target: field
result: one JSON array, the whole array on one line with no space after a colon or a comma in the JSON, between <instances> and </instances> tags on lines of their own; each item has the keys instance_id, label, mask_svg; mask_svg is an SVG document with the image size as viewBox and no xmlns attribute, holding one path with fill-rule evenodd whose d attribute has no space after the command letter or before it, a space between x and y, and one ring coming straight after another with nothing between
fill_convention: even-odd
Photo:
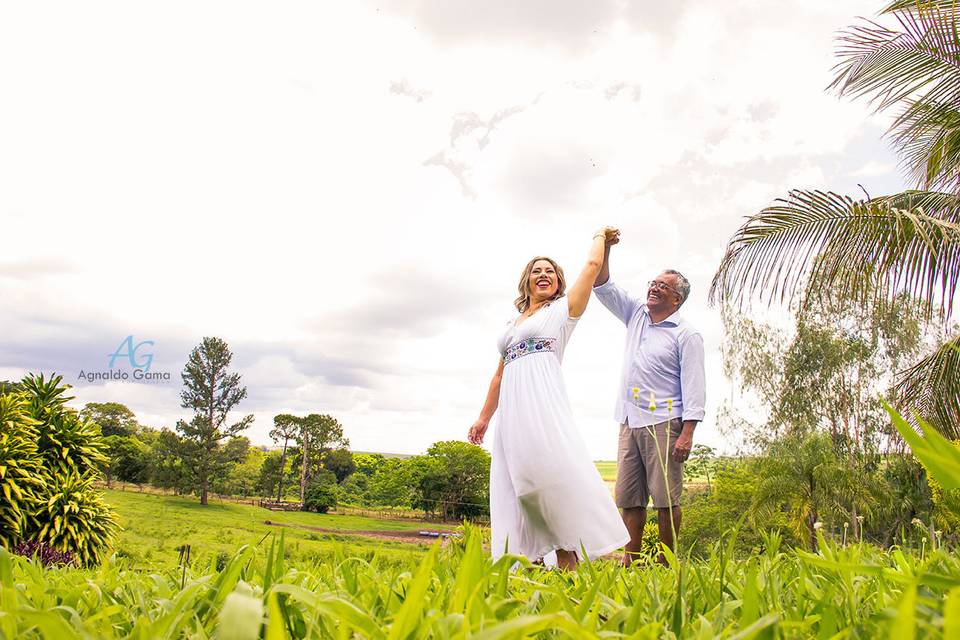
<instances>
[{"instance_id":1,"label":"field","mask_svg":"<svg viewBox=\"0 0 960 640\"><path fill-rule=\"evenodd\" d=\"M253 544L281 528L285 530L288 558L305 560L320 556L334 548L348 554L367 554L373 541L381 554L404 559L423 554L423 544L410 544L420 530L452 531L451 525L400 520L396 521L341 515L272 511L248 505L212 502L205 508L194 498L105 490L106 499L118 512L122 528L116 554L137 569L158 569L176 563L183 545L190 544L192 556L202 564L211 558L234 553L240 545Z\"/></svg>"},{"instance_id":2,"label":"field","mask_svg":"<svg viewBox=\"0 0 960 640\"><path fill-rule=\"evenodd\" d=\"M431 546L372 538L376 532L416 530L416 523L297 513L275 513L244 505L214 505L204 508L188 499L110 491L106 496L119 512L125 527L115 557L96 570L42 568L0 550L0 636L7 638L178 638L183 637L254 638L485 638L558 637L704 638L907 637L955 637L960 628L960 559L944 551L880 550L865 544L843 547L822 536L818 555L781 548L777 536L767 537L756 557L734 558L730 541L716 545L704 560L672 559L669 568L649 563L628 570L611 561L582 564L576 572L561 573L508 557L493 565L482 545L483 530L467 527L462 538ZM177 547L186 542L199 551L186 568L179 568ZM266 520L329 529L325 532L264 524Z\"/></svg>"}]
</instances>

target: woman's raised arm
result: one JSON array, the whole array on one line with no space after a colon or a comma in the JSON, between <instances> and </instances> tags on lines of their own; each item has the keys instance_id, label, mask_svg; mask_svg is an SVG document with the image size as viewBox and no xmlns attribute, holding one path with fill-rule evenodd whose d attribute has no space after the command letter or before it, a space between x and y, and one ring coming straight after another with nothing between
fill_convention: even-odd
<instances>
[{"instance_id":1,"label":"woman's raised arm","mask_svg":"<svg viewBox=\"0 0 960 640\"><path fill-rule=\"evenodd\" d=\"M595 282L603 264L605 248L609 245L616 244L619 240L619 230L612 227L603 227L594 234L586 264L575 282L567 293L570 317L579 317L584 311L588 302Z\"/></svg>"}]
</instances>

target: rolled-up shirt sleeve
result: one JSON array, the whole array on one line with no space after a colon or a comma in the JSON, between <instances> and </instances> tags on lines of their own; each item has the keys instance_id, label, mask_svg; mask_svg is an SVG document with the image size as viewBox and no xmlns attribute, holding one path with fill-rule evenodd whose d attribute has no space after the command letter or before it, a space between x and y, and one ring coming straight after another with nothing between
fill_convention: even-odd
<instances>
[{"instance_id":1,"label":"rolled-up shirt sleeve","mask_svg":"<svg viewBox=\"0 0 960 640\"><path fill-rule=\"evenodd\" d=\"M613 283L609 278L606 283L593 288L593 291L603 305L625 324L627 325L640 303L625 291Z\"/></svg>"},{"instance_id":2,"label":"rolled-up shirt sleeve","mask_svg":"<svg viewBox=\"0 0 960 640\"><path fill-rule=\"evenodd\" d=\"M694 332L685 336L680 342L680 376L683 410L682 421L702 421L705 415L705 363L703 339L699 333Z\"/></svg>"}]
</instances>

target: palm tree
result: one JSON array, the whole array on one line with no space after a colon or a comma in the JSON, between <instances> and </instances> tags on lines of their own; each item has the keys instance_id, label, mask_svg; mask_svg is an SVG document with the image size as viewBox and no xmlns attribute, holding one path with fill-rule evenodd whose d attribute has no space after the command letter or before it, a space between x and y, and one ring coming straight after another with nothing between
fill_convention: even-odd
<instances>
[{"instance_id":1,"label":"palm tree","mask_svg":"<svg viewBox=\"0 0 960 640\"><path fill-rule=\"evenodd\" d=\"M898 27L893 29L868 21L842 32L832 88L844 95L869 98L879 111L897 108L896 116L887 134L900 156L903 171L917 188L889 196L856 200L830 192L796 190L749 219L733 236L711 285L710 300L741 307L755 297L768 303L789 301L807 305L830 299L886 304L905 291L921 301L927 322L948 324L960 280L960 7L955 0L897 0L880 12L897 20ZM960 336L944 331L945 341L933 354L897 376L893 398L901 408L917 412L948 438L960 438Z\"/></svg>"},{"instance_id":2,"label":"palm tree","mask_svg":"<svg viewBox=\"0 0 960 640\"><path fill-rule=\"evenodd\" d=\"M829 436L822 433L795 433L770 443L765 456L759 460L760 472L750 516L758 528L764 528L764 523L769 522L774 512L784 510L791 526L800 540L807 539L813 551L817 548L816 527L823 520L837 522L845 520L850 513L860 513L869 517L873 516L876 500L870 492L861 472L838 457Z\"/></svg>"}]
</instances>

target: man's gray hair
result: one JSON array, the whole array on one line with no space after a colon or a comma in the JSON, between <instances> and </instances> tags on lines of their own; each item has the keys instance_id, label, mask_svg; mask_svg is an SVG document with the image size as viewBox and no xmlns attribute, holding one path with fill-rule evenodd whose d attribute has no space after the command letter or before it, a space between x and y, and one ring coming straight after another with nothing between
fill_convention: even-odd
<instances>
[{"instance_id":1,"label":"man's gray hair","mask_svg":"<svg viewBox=\"0 0 960 640\"><path fill-rule=\"evenodd\" d=\"M678 271L671 269L667 269L663 273L676 275L677 281L677 292L681 295L680 307L687 299L690 292L690 282L685 276Z\"/></svg>"}]
</instances>

